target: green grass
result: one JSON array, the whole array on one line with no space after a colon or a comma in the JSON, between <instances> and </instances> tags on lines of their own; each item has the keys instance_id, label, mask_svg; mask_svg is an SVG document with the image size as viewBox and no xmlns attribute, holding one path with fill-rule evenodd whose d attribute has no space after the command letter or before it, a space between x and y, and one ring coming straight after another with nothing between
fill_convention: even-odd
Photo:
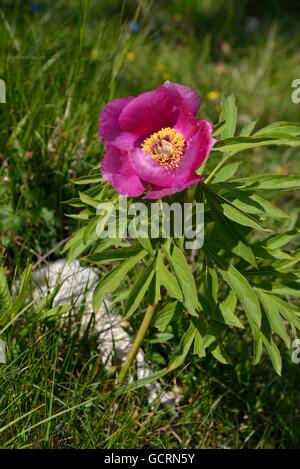
<instances>
[{"instance_id":1,"label":"green grass","mask_svg":"<svg viewBox=\"0 0 300 469\"><path fill-rule=\"evenodd\" d=\"M259 8L258 22L254 29L249 28L256 9L249 2L219 1L199 1L141 2L139 9L135 1L121 2L117 0L41 2L41 12L30 12L30 2L4 0L0 11L0 77L6 81L8 102L0 107L0 250L10 279L21 273L28 261L35 262L72 233L77 226L63 215L70 209L61 203L77 193L71 180L98 167L103 151L97 135L99 110L110 98L139 93L157 86L167 79L188 84L198 90L203 102L201 115L214 121L218 119L221 93L233 93L237 96L240 124L257 118L261 124L275 120L300 120L300 105L291 104L291 80L300 77L298 45L300 39L293 1L286 5L274 0ZM208 358L200 362L195 359L181 372L168 376L162 384L169 391L175 383L182 399L169 409L158 404L149 407L145 390L127 392L114 389L112 379L101 363L92 327L82 340L74 329L80 319L73 314L61 325L56 321L36 326L27 313L4 333L9 349L7 365L0 365L0 446L11 448L94 448L183 447L282 448L299 447L299 366L292 363L288 353L284 358L283 378L276 377L267 360L254 369L250 362L250 345L238 335L232 347L235 351L235 366L225 367ZM255 172L299 172L299 156L297 151L260 150L248 154L239 174L249 176ZM166 345L147 345L146 352L156 367L170 352ZM293 195L276 201L279 205L296 213L300 197ZM131 33L128 24L135 16L141 27L138 34ZM135 332L141 316L141 311L131 325ZM211 90L220 93L215 99L209 99ZM59 248L47 258L51 260L59 255ZM63 432L55 427L64 424Z\"/></svg>"},{"instance_id":2,"label":"green grass","mask_svg":"<svg viewBox=\"0 0 300 469\"><path fill-rule=\"evenodd\" d=\"M196 360L181 372L168 376L162 383L162 389L170 390L173 386L181 398L180 403L164 408L158 401L149 406L145 390L125 392L113 388L113 381L101 364L99 355L96 349L93 327L80 339L77 331L70 335L70 321L73 325L80 318L65 319L62 327L52 323L38 329L29 324L23 323L24 336L15 327L10 330L8 341L11 347L7 366L0 368L0 445L5 448L136 448L140 447L167 448L189 447L196 448L241 448L298 447L300 442L299 417L295 411L298 399L299 375L289 356L285 357L285 370L282 378L277 377L268 363L256 369L251 368L249 346L238 339L232 345L236 350L236 367L228 367L217 364L212 359Z\"/></svg>"}]
</instances>

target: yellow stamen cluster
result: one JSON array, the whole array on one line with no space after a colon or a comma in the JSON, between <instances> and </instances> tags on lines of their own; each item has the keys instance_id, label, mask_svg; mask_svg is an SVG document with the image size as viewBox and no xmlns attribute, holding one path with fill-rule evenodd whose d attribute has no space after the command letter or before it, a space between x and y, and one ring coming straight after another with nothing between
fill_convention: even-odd
<instances>
[{"instance_id":1,"label":"yellow stamen cluster","mask_svg":"<svg viewBox=\"0 0 300 469\"><path fill-rule=\"evenodd\" d=\"M169 127L166 127L157 132L153 133L151 136L144 140L142 145L142 149L150 155L153 159L157 161L166 169L173 169L178 167L183 154L185 143L184 139L181 133L174 129Z\"/></svg>"}]
</instances>

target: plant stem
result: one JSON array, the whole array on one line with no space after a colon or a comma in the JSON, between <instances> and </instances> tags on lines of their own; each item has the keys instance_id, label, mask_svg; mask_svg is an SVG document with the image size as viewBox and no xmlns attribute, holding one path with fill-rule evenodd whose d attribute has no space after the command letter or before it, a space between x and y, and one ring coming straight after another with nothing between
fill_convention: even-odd
<instances>
[{"instance_id":1,"label":"plant stem","mask_svg":"<svg viewBox=\"0 0 300 469\"><path fill-rule=\"evenodd\" d=\"M210 174L206 179L205 182L207 183L211 181L214 177L227 161L231 156L231 154L230 154L226 156L225 156L221 159L219 163Z\"/></svg>"},{"instance_id":2,"label":"plant stem","mask_svg":"<svg viewBox=\"0 0 300 469\"><path fill-rule=\"evenodd\" d=\"M118 385L123 382L126 377L129 370L134 360L135 359L147 332L155 311L157 305L148 305L147 310L144 317L132 346L132 347L127 356L125 361L122 366L116 381Z\"/></svg>"}]
</instances>

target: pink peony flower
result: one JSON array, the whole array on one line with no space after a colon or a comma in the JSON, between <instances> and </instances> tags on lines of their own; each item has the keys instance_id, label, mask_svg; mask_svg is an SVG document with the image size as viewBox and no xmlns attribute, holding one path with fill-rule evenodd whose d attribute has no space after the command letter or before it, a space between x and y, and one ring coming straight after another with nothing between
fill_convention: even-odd
<instances>
[{"instance_id":1,"label":"pink peony flower","mask_svg":"<svg viewBox=\"0 0 300 469\"><path fill-rule=\"evenodd\" d=\"M155 199L176 193L204 178L194 172L205 162L215 142L212 137L213 125L207 120L194 118L200 106L200 98L192 89L186 86L167 81L162 85L154 90L143 93L138 96L112 100L103 108L100 117L100 125L99 134L106 147L106 151L102 163L102 176L120 193L127 196L139 196L150 188L145 197Z\"/></svg>"}]
</instances>

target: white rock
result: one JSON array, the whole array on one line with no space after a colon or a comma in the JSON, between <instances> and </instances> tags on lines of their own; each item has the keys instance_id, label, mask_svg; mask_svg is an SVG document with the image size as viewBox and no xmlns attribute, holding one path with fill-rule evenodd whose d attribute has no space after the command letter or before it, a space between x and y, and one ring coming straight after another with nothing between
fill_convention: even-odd
<instances>
[{"instance_id":1,"label":"white rock","mask_svg":"<svg viewBox=\"0 0 300 469\"><path fill-rule=\"evenodd\" d=\"M85 310L83 315L82 330L84 329L94 314L92 304L92 297L94 289L99 279L97 273L91 268L81 266L78 260L67 264L62 258L33 272L33 276L34 286L33 295L35 299L40 299L54 290L59 283L61 286L53 301L53 306L57 306L67 304L73 304L75 310L84 305ZM95 316L95 330L98 335L98 348L101 352L103 363L107 366L111 366L113 356L116 354L122 362L131 348L132 343L131 338L121 325L123 319L112 307L110 302L105 299L99 311ZM172 392L162 392L159 381L154 381L146 386L148 393L148 398L150 402L159 397L160 402L166 405L172 405L180 399ZM136 356L136 367L138 379L147 378L153 371L149 365L145 361L144 354L141 349Z\"/></svg>"}]
</instances>

